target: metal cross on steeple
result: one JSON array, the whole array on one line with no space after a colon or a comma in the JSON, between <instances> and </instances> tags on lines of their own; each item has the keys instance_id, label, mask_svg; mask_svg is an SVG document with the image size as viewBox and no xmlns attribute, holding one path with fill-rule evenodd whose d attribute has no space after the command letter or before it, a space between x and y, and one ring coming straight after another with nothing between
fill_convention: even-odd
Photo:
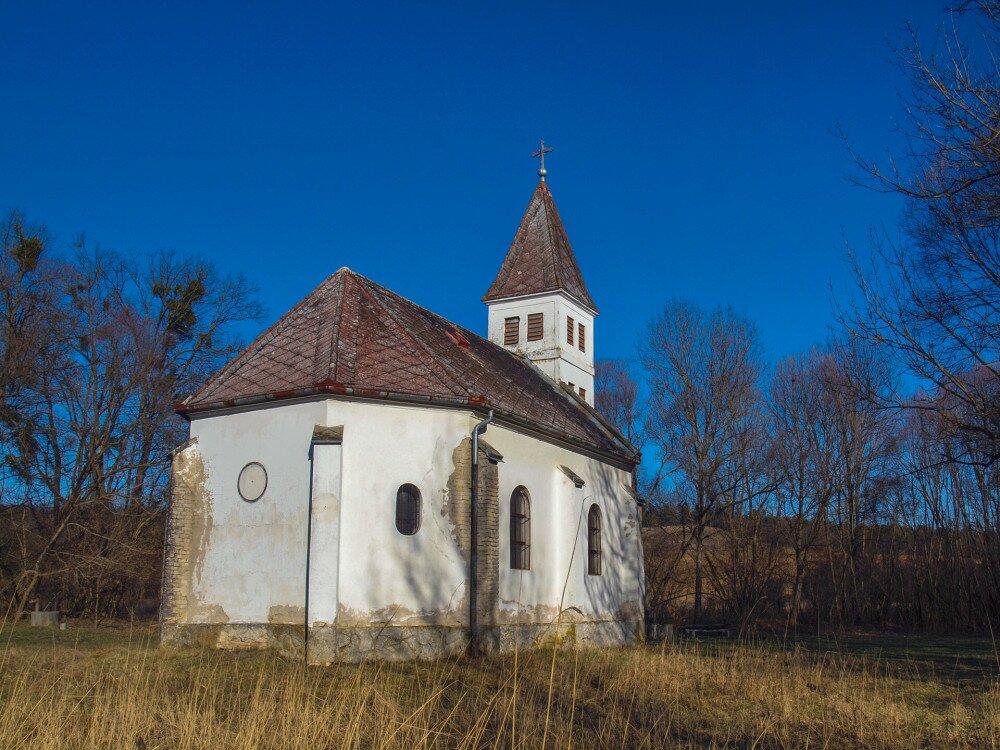
<instances>
[{"instance_id":1,"label":"metal cross on steeple","mask_svg":"<svg viewBox=\"0 0 1000 750\"><path fill-rule=\"evenodd\" d=\"M538 171L538 175L544 183L547 172L545 166L545 154L550 153L554 150L550 147L545 147L544 140L540 140L540 146L538 150L532 153L532 158L540 158L540 167Z\"/></svg>"}]
</instances>

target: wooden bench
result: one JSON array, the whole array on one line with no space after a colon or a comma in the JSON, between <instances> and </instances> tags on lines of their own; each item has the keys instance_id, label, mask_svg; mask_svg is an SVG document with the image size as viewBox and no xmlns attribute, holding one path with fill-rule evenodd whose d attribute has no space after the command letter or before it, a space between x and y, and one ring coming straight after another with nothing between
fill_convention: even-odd
<instances>
[{"instance_id":1,"label":"wooden bench","mask_svg":"<svg viewBox=\"0 0 1000 750\"><path fill-rule=\"evenodd\" d=\"M712 624L704 623L679 626L678 630L680 634L688 637L695 638L702 636L721 637L730 638L730 628L725 624Z\"/></svg>"}]
</instances>

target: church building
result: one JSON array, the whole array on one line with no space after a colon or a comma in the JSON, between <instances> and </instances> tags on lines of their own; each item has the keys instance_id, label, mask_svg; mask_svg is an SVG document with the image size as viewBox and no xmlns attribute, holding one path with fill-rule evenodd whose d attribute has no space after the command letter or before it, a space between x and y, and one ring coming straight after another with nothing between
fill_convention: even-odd
<instances>
[{"instance_id":1,"label":"church building","mask_svg":"<svg viewBox=\"0 0 1000 750\"><path fill-rule=\"evenodd\" d=\"M568 639L595 645L627 644L643 637L644 574L640 530L642 502L635 492L637 449L594 409L595 303L587 289L542 170L539 182L494 282L483 298L489 310L486 339L345 268L338 270L176 408L190 423L190 439L174 452L160 621L164 645L207 644L223 648L274 648L316 664L376 658L410 659L468 652L503 652Z\"/></svg>"}]
</instances>

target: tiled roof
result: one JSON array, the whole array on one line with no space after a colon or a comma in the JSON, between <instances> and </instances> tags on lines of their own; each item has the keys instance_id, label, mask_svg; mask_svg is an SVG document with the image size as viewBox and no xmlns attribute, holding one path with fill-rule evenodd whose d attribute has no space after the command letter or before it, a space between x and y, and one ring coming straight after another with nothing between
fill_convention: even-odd
<instances>
[{"instance_id":1,"label":"tiled roof","mask_svg":"<svg viewBox=\"0 0 1000 750\"><path fill-rule=\"evenodd\" d=\"M178 407L183 414L279 399L327 393L494 410L498 419L631 463L637 452L586 403L548 378L528 361L475 334L452 323L344 267L332 275Z\"/></svg>"},{"instance_id":2,"label":"tiled roof","mask_svg":"<svg viewBox=\"0 0 1000 750\"><path fill-rule=\"evenodd\" d=\"M492 285L482 299L486 301L557 290L562 290L582 304L596 312L596 307L587 289L577 263L564 227L547 184L541 181L534 193L497 276Z\"/></svg>"}]
</instances>

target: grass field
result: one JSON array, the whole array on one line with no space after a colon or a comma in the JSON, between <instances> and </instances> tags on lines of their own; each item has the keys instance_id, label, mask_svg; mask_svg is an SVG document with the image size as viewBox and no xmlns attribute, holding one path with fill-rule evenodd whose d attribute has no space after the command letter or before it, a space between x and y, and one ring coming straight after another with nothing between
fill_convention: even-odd
<instances>
[{"instance_id":1,"label":"grass field","mask_svg":"<svg viewBox=\"0 0 1000 750\"><path fill-rule=\"evenodd\" d=\"M598 651L567 646L505 658L310 668L261 652L228 653L208 651L160 652L152 629L70 629L62 631L21 627L0 631L0 748L66 749L73 748L198 749L261 748L699 748L1000 748L1000 687L997 654L990 639L863 637L755 643L685 643Z\"/></svg>"}]
</instances>

